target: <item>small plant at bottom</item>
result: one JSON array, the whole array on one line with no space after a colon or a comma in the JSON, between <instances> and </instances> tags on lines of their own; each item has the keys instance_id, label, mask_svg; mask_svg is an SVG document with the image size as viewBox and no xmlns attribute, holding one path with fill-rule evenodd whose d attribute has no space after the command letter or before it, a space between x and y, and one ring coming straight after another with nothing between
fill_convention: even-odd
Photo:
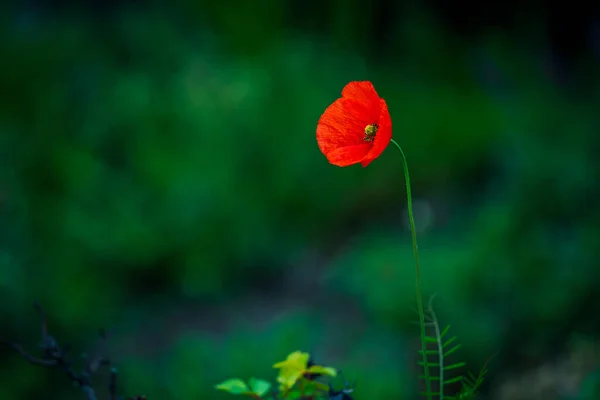
<instances>
[{"instance_id":1,"label":"small plant at bottom","mask_svg":"<svg viewBox=\"0 0 600 400\"><path fill-rule=\"evenodd\" d=\"M337 391L327 384L318 379L327 377L331 378L338 376L338 371L334 368L317 365L313 363L308 353L296 351L287 356L286 360L277 363L272 366L279 370L277 378L278 387L271 391L272 384L268 381L252 378L246 382L240 379L230 379L216 385L217 389L237 395L241 395L255 399L276 400L353 400L350 396L352 389L346 384L344 389Z\"/></svg>"}]
</instances>

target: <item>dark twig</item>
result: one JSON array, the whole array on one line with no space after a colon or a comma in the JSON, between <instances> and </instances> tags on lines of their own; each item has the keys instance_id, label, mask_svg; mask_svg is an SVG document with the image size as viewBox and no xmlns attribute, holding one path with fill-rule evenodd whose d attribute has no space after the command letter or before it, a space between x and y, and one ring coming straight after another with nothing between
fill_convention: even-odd
<instances>
[{"instance_id":1,"label":"dark twig","mask_svg":"<svg viewBox=\"0 0 600 400\"><path fill-rule=\"evenodd\" d=\"M92 374L96 372L102 367L111 365L110 360L102 356L97 356L86 362L82 372L78 373L72 369L72 364L67 357L68 351L68 346L60 347L54 337L49 334L46 315L38 303L35 302L34 307L42 322L41 326L42 338L41 348L43 349L43 357L37 357L28 352L18 343L12 342L0 337L0 343L4 343L13 349L32 364L48 367L57 367L64 371L68 378L85 393L87 400L98 400L96 392L92 384L91 379ZM109 400L117 400L121 399L117 395L117 372L115 368L111 368L108 388L109 394ZM107 338L105 331L100 329L100 337L104 342ZM145 399L145 396L135 396L129 399Z\"/></svg>"},{"instance_id":2,"label":"dark twig","mask_svg":"<svg viewBox=\"0 0 600 400\"><path fill-rule=\"evenodd\" d=\"M11 347L31 363L33 364L45 366L56 366L56 360L50 360L37 358L24 350L22 346L16 343L11 342L1 337L0 338L0 343L4 343Z\"/></svg>"}]
</instances>

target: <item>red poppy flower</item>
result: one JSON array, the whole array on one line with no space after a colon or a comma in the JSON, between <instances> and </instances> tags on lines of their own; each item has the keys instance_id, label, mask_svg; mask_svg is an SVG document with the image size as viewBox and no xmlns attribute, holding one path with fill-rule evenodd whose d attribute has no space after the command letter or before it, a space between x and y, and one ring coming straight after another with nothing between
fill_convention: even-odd
<instances>
[{"instance_id":1,"label":"red poppy flower","mask_svg":"<svg viewBox=\"0 0 600 400\"><path fill-rule=\"evenodd\" d=\"M330 163L341 167L359 163L365 167L382 153L389 143L392 135L391 121L386 102L378 96L371 82L367 81L351 82L344 87L341 97L328 107L320 118L317 127L316 136L319 147Z\"/></svg>"}]
</instances>

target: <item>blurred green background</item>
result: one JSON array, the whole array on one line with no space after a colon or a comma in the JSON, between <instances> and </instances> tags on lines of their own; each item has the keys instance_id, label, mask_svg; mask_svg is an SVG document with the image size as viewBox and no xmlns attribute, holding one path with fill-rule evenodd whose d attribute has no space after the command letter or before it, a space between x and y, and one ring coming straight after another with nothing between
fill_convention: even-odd
<instances>
[{"instance_id":1,"label":"blurred green background","mask_svg":"<svg viewBox=\"0 0 600 400\"><path fill-rule=\"evenodd\" d=\"M180 0L170 3L100 1L80 3L65 1L4 2L0 8L0 334L34 350L40 338L39 322L30 305L37 299L49 314L51 332L78 350L96 351L96 328L109 330L108 354L118 363L123 391L156 399L226 399L213 385L229 377L275 379L273 364L295 350L310 351L319 363L341 368L350 381L357 380L356 399L416 399L418 329L414 324L414 269L400 156L391 147L367 168L330 166L315 144L315 128L320 115L350 80L371 80L390 108L394 136L407 154L412 179L425 294L437 293L436 310L442 323L449 323L464 345L458 355L475 372L496 352L482 399L591 399L600 360L596 344L600 328L600 211L598 174L600 170L600 26L591 10L568 3L561 8L512 3L363 1L233 0L218 2ZM0 346L0 399L84 398L60 372L32 366L8 348Z\"/></svg>"}]
</instances>

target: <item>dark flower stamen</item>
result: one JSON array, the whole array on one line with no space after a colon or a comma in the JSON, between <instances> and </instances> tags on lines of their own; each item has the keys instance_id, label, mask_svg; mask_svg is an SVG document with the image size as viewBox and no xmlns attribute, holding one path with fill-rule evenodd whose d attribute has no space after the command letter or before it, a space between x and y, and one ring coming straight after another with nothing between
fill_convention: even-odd
<instances>
[{"instance_id":1,"label":"dark flower stamen","mask_svg":"<svg viewBox=\"0 0 600 400\"><path fill-rule=\"evenodd\" d=\"M372 142L374 139L379 128L378 124L370 124L365 127L365 137L362 139L367 142Z\"/></svg>"}]
</instances>

